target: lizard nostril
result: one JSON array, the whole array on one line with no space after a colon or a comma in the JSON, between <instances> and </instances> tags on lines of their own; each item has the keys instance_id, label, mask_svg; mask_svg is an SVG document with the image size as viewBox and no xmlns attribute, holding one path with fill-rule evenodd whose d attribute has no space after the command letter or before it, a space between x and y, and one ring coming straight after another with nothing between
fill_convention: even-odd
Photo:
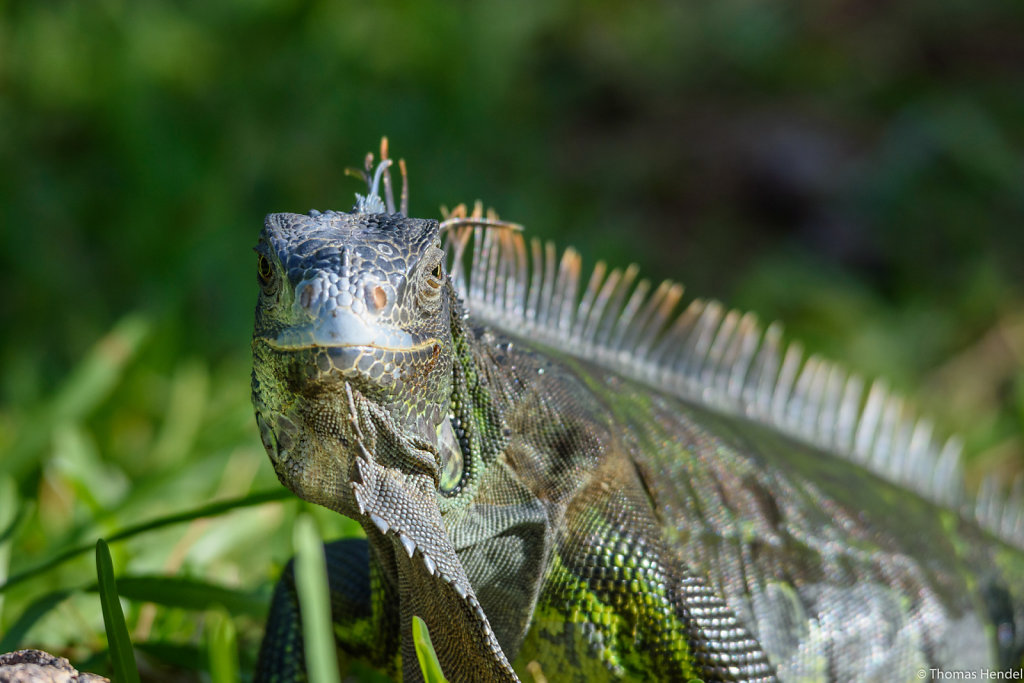
<instances>
[{"instance_id":1,"label":"lizard nostril","mask_svg":"<svg viewBox=\"0 0 1024 683\"><path fill-rule=\"evenodd\" d=\"M322 293L322 287L320 283L316 281L311 281L301 285L298 294L298 301L300 306L309 310L320 297Z\"/></svg>"},{"instance_id":2,"label":"lizard nostril","mask_svg":"<svg viewBox=\"0 0 1024 683\"><path fill-rule=\"evenodd\" d=\"M388 301L387 294L383 288L379 286L377 286L372 289L371 296L371 300L372 304L377 311L382 310L387 305Z\"/></svg>"}]
</instances>

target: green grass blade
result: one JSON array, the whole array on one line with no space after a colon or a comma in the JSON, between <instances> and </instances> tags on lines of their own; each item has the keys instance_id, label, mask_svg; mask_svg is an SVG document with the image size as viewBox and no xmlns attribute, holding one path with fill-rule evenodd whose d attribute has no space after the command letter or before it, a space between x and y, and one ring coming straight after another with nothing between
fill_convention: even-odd
<instances>
[{"instance_id":1,"label":"green grass blade","mask_svg":"<svg viewBox=\"0 0 1024 683\"><path fill-rule=\"evenodd\" d=\"M113 329L95 344L89 354L75 370L60 390L34 420L28 421L33 427L22 432L19 438L0 462L0 471L20 475L34 462L33 457L48 441L54 428L65 421L75 420L91 412L116 386L129 362L138 352L149 335L152 325L146 317L137 314L126 316L116 323Z\"/></svg>"},{"instance_id":2,"label":"green grass blade","mask_svg":"<svg viewBox=\"0 0 1024 683\"><path fill-rule=\"evenodd\" d=\"M33 601L28 607L23 610L18 618L7 630L0 639L0 652L9 652L20 648L25 636L33 625L63 601L77 591L73 589L67 589L49 593Z\"/></svg>"},{"instance_id":3,"label":"green grass blade","mask_svg":"<svg viewBox=\"0 0 1024 683\"><path fill-rule=\"evenodd\" d=\"M202 518L215 516L241 508L289 498L294 495L286 489L273 489L213 503L188 511L177 513L125 528L108 537L108 543L124 540L142 533L167 526L191 521ZM53 568L92 549L93 545L89 543L70 549L36 566L21 572L9 578L6 583L0 584L0 595L14 586Z\"/></svg>"},{"instance_id":4,"label":"green grass blade","mask_svg":"<svg viewBox=\"0 0 1024 683\"><path fill-rule=\"evenodd\" d=\"M266 616L270 595L266 592L241 591L190 578L155 576L123 576L116 580L120 596L139 602L150 602L164 606L196 611L204 611L218 605L224 608L228 614L235 616L243 615L262 618Z\"/></svg>"},{"instance_id":5,"label":"green grass blade","mask_svg":"<svg viewBox=\"0 0 1024 683\"><path fill-rule=\"evenodd\" d=\"M294 531L295 561L295 578L301 612L307 671L311 683L337 683L340 679L330 613L330 600L326 570L326 561L321 540L313 519L307 515L302 515L296 521Z\"/></svg>"},{"instance_id":6,"label":"green grass blade","mask_svg":"<svg viewBox=\"0 0 1024 683\"><path fill-rule=\"evenodd\" d=\"M419 616L413 616L412 623L413 640L417 657L424 679L425 683L447 683L447 680L443 674L425 622Z\"/></svg>"},{"instance_id":7,"label":"green grass blade","mask_svg":"<svg viewBox=\"0 0 1024 683\"><path fill-rule=\"evenodd\" d=\"M114 681L121 683L141 683L135 661L132 646L118 597L112 562L108 547L102 538L96 542L96 560L100 599L111 659L114 671Z\"/></svg>"},{"instance_id":8,"label":"green grass blade","mask_svg":"<svg viewBox=\"0 0 1024 683\"><path fill-rule=\"evenodd\" d=\"M0 583L6 581L8 575L10 559L14 533L20 518L19 501L16 488L13 479L7 475L0 479ZM2 623L4 596L0 592L0 623Z\"/></svg>"},{"instance_id":9,"label":"green grass blade","mask_svg":"<svg viewBox=\"0 0 1024 683\"><path fill-rule=\"evenodd\" d=\"M222 610L208 612L206 621L208 637L207 644L209 660L210 676L212 683L234 683L239 680L239 673L237 636L234 623L228 614Z\"/></svg>"},{"instance_id":10,"label":"green grass blade","mask_svg":"<svg viewBox=\"0 0 1024 683\"><path fill-rule=\"evenodd\" d=\"M134 643L135 650L144 654L154 662L160 662L173 663L174 670L180 673L182 678L186 680L202 680L197 673L209 670L208 655L205 648L188 643L174 642L169 642L165 640L150 640ZM185 672L196 672L196 676L187 676ZM83 668L79 670L87 670Z\"/></svg>"},{"instance_id":11,"label":"green grass blade","mask_svg":"<svg viewBox=\"0 0 1024 683\"><path fill-rule=\"evenodd\" d=\"M212 605L221 605L230 615L265 618L269 603L269 595L262 592L244 592L192 579L169 577L123 576L117 580L118 596L139 602L150 602L164 606L196 611L205 611ZM0 653L18 649L28 631L43 617L74 593L84 591L99 591L99 583L88 587L55 591L38 598L22 611L18 618L0 638Z\"/></svg>"}]
</instances>

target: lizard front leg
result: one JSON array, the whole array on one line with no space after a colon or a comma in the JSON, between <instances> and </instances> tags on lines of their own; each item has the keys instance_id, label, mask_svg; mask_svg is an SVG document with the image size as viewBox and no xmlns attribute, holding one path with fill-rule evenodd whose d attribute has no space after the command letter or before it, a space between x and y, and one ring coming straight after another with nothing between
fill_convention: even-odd
<instances>
[{"instance_id":1,"label":"lizard front leg","mask_svg":"<svg viewBox=\"0 0 1024 683\"><path fill-rule=\"evenodd\" d=\"M738 620L721 594L664 545L645 490L632 467L623 467L621 460L609 459L592 480L570 503L529 632L516 664L519 670L535 659L549 680L589 682L600 681L734 681L769 683L777 680L765 653Z\"/></svg>"}]
</instances>

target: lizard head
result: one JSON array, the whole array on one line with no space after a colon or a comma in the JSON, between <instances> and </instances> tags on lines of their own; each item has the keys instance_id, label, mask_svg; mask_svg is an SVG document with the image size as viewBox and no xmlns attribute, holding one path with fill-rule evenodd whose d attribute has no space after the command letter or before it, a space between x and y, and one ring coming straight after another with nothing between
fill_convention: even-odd
<instances>
[{"instance_id":1,"label":"lizard head","mask_svg":"<svg viewBox=\"0 0 1024 683\"><path fill-rule=\"evenodd\" d=\"M277 214L268 215L256 249L259 292L254 337L253 399L263 442L282 482L304 497L332 497L332 501L314 500L337 508L344 495L340 487L349 474L343 424L349 416L353 395L375 406L407 434L434 441L447 413L451 392L452 338L450 328L450 303L437 221L407 218L399 213L369 212L384 209L362 201L352 213L312 211L309 215Z\"/></svg>"},{"instance_id":2,"label":"lizard head","mask_svg":"<svg viewBox=\"0 0 1024 683\"><path fill-rule=\"evenodd\" d=\"M382 162L371 180L370 155L364 175L371 187L350 212L268 215L256 248L259 291L253 340L252 396L261 437L279 479L302 499L328 507L359 521L386 570L388 580L398 587L402 627L402 659L406 664L417 661L411 637L411 615L421 615L450 646L438 653L447 669L489 671L488 680L516 680L449 533L449 524L458 529L459 549L483 558L506 552L539 578L545 542L526 544L537 552L509 552L504 543L518 547L518 537L506 531L543 527L543 506L497 461L507 433L475 361L484 351L473 346L439 240L443 230L497 224L486 217L451 217L445 222L407 218L404 164L401 212L395 211L387 169L386 142L382 144ZM535 593L521 600L523 618L498 628L509 645L521 640ZM476 491L496 490L500 501L473 502ZM481 586L490 580L489 562L475 562ZM378 197L375 189L383 176L387 202ZM458 264L461 251L456 247L452 260ZM508 596L504 589L486 595Z\"/></svg>"}]
</instances>

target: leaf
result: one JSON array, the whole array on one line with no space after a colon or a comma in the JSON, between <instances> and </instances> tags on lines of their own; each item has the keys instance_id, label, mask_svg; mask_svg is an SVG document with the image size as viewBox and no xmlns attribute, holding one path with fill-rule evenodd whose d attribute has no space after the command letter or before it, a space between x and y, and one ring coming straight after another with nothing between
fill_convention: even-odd
<instances>
[{"instance_id":1,"label":"leaf","mask_svg":"<svg viewBox=\"0 0 1024 683\"><path fill-rule=\"evenodd\" d=\"M0 462L0 470L20 475L33 463L32 457L45 446L55 427L66 422L75 421L88 414L107 397L120 380L127 365L137 354L150 334L152 324L144 315L126 315L102 338L98 341L51 401L39 414L36 419L28 421L30 427L22 432L19 438Z\"/></svg>"},{"instance_id":2,"label":"leaf","mask_svg":"<svg viewBox=\"0 0 1024 683\"><path fill-rule=\"evenodd\" d=\"M212 683L234 683L239 680L239 671L237 637L234 623L228 614L222 610L208 612L206 621L208 632L208 640L207 644L209 657L210 674Z\"/></svg>"},{"instance_id":3,"label":"leaf","mask_svg":"<svg viewBox=\"0 0 1024 683\"><path fill-rule=\"evenodd\" d=\"M245 496L216 502L191 510L162 517L125 528L108 537L107 542L111 543L122 540L156 529L201 518L219 515L239 508L258 505L291 497L291 492L286 489L273 489L249 494ZM6 583L0 584L0 593L4 593L10 588L57 566L86 552L94 546L90 544L84 544L68 550L36 566L21 572L9 578Z\"/></svg>"},{"instance_id":4,"label":"leaf","mask_svg":"<svg viewBox=\"0 0 1024 683\"><path fill-rule=\"evenodd\" d=\"M412 623L413 640L421 670L423 674L425 683L447 683L447 680L443 674L425 622L419 616L413 616Z\"/></svg>"},{"instance_id":5,"label":"leaf","mask_svg":"<svg viewBox=\"0 0 1024 683\"><path fill-rule=\"evenodd\" d=\"M66 599L76 592L73 588L49 593L35 600L24 610L18 618L7 630L0 639L0 652L9 652L20 648L24 637L35 623Z\"/></svg>"},{"instance_id":6,"label":"leaf","mask_svg":"<svg viewBox=\"0 0 1024 683\"><path fill-rule=\"evenodd\" d=\"M192 579L172 577L124 576L117 580L118 596L139 602L150 602L165 606L197 611L207 610L212 605L221 605L231 616L265 617L268 607L269 597L261 592L250 592L240 591ZM0 653L18 649L29 630L43 617L74 593L82 591L99 592L99 583L91 586L51 592L33 601L7 630L0 639ZM152 647L154 643L138 644L137 649ZM178 657L165 657L170 661L176 661Z\"/></svg>"},{"instance_id":7,"label":"leaf","mask_svg":"<svg viewBox=\"0 0 1024 683\"><path fill-rule=\"evenodd\" d=\"M152 576L128 576L118 579L119 594L123 597L142 602L150 602L166 606L198 611L204 611L215 605L220 605L231 615L246 615L260 618L265 616L268 608L269 595L258 592L245 592L193 579L174 577Z\"/></svg>"},{"instance_id":8,"label":"leaf","mask_svg":"<svg viewBox=\"0 0 1024 683\"><path fill-rule=\"evenodd\" d=\"M21 516L22 509L19 505L19 500L13 479L8 476L0 477L0 582L5 581L8 574L13 536ZM0 617L2 617L3 609L3 595L0 593Z\"/></svg>"},{"instance_id":9,"label":"leaf","mask_svg":"<svg viewBox=\"0 0 1024 683\"><path fill-rule=\"evenodd\" d=\"M122 683L141 683L135 661L132 646L118 596L111 557L108 546L102 539L98 539L96 545L96 560L100 599L113 669L115 681Z\"/></svg>"},{"instance_id":10,"label":"leaf","mask_svg":"<svg viewBox=\"0 0 1024 683\"><path fill-rule=\"evenodd\" d=\"M311 683L337 683L340 679L329 607L331 603L328 587L326 563L322 542L312 518L303 514L296 521L294 530L295 562L295 578L300 607L307 671Z\"/></svg>"},{"instance_id":11,"label":"leaf","mask_svg":"<svg viewBox=\"0 0 1024 683\"><path fill-rule=\"evenodd\" d=\"M186 670L195 672L204 671L209 668L207 653L201 650L196 645L177 642L169 642L165 640L148 640L134 643L135 650L143 653L153 661L173 663L175 670L182 671Z\"/></svg>"}]
</instances>

